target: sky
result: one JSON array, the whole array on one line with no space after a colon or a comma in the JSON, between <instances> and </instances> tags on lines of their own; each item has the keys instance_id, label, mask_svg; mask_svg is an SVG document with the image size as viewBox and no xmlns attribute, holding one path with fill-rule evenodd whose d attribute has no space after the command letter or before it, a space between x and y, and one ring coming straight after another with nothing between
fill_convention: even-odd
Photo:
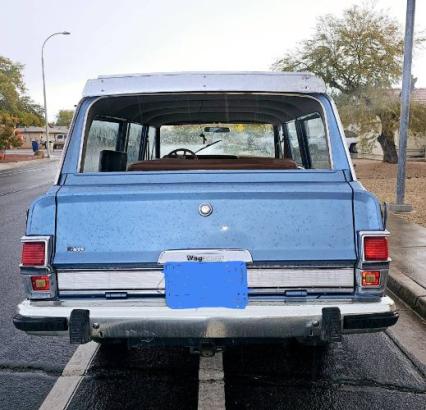
<instances>
[{"instance_id":1,"label":"sky","mask_svg":"<svg viewBox=\"0 0 426 410\"><path fill-rule=\"evenodd\" d=\"M54 32L71 31L70 36L56 36L49 40L45 49L46 78L49 120L53 122L59 109L73 109L80 99L85 82L99 75L166 71L259 70L268 70L273 62L287 51L293 49L297 43L311 34L319 16L329 13L340 15L342 10L360 2L352 0L113 0L6 0L1 5L2 18L0 26L0 54L25 65L24 76L29 95L39 104L43 103L41 68L41 46L45 38ZM406 0L368 0L404 25ZM419 78L416 87L426 87L426 49L415 52L413 63L413 75ZM416 6L416 31L426 30L426 1L419 0Z\"/></svg>"}]
</instances>

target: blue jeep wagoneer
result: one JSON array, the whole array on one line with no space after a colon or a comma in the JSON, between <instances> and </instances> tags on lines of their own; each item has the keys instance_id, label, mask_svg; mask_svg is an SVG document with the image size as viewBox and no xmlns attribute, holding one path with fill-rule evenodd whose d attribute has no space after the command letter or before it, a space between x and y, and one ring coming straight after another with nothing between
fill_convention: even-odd
<instances>
[{"instance_id":1,"label":"blue jeep wagoneer","mask_svg":"<svg viewBox=\"0 0 426 410\"><path fill-rule=\"evenodd\" d=\"M18 307L14 322L16 328L37 335L68 335L72 343L125 341L131 344L173 344L196 347L208 344L221 347L228 343L276 341L291 337L313 344L340 340L343 334L381 331L398 320L393 301L384 295L389 267L387 235L378 200L357 181L337 112L321 80L308 73L241 72L237 73L174 73L108 76L88 81L74 117L55 186L34 202L29 211L20 269L27 297Z\"/></svg>"}]
</instances>

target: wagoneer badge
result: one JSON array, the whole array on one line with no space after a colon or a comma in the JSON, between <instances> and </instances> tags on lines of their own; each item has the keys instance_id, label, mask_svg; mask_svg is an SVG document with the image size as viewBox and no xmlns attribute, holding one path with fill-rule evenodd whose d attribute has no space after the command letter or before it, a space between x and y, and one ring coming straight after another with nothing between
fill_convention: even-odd
<instances>
[{"instance_id":1,"label":"wagoneer badge","mask_svg":"<svg viewBox=\"0 0 426 410\"><path fill-rule=\"evenodd\" d=\"M85 248L80 246L68 246L67 249L68 252L84 252L85 250Z\"/></svg>"},{"instance_id":2,"label":"wagoneer badge","mask_svg":"<svg viewBox=\"0 0 426 410\"><path fill-rule=\"evenodd\" d=\"M201 216L205 216L206 217L210 215L213 211L213 207L208 203L202 203L204 204L200 204L199 208L199 212Z\"/></svg>"}]
</instances>

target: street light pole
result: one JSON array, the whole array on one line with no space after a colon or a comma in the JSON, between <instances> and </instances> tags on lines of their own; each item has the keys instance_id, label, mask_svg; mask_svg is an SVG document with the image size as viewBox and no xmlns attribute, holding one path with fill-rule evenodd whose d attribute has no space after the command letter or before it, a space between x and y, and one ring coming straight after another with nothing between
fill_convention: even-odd
<instances>
[{"instance_id":1,"label":"street light pole","mask_svg":"<svg viewBox=\"0 0 426 410\"><path fill-rule=\"evenodd\" d=\"M43 89L44 105L45 126L46 138L46 143L47 157L50 158L49 134L48 127L47 105L46 94L45 74L44 57L44 48L48 40L53 37L57 35L69 35L72 33L66 31L62 32L58 32L54 33L47 37L43 43L42 48L41 54L42 72Z\"/></svg>"},{"instance_id":2,"label":"street light pole","mask_svg":"<svg viewBox=\"0 0 426 410\"><path fill-rule=\"evenodd\" d=\"M408 204L404 204L405 190L406 166L406 158L407 140L409 125L410 97L411 91L411 75L412 55L414 31L415 7L415 0L407 0L405 35L404 51L403 72L401 98L400 124L399 137L399 147L398 168L396 194L396 203L391 207L398 212L406 212L412 210L412 206Z\"/></svg>"}]
</instances>

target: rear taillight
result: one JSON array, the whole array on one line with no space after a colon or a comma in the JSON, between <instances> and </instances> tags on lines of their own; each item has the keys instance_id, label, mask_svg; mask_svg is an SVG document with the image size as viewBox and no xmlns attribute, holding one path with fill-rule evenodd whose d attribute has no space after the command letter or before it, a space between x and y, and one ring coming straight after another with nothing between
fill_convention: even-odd
<instances>
[{"instance_id":1,"label":"rear taillight","mask_svg":"<svg viewBox=\"0 0 426 410\"><path fill-rule=\"evenodd\" d=\"M50 264L51 254L51 248L52 238L48 236L24 236L21 238L22 246L22 251L20 269L22 279L28 299L33 300L45 300L55 298L57 293L57 286L56 275L53 268Z\"/></svg>"},{"instance_id":2,"label":"rear taillight","mask_svg":"<svg viewBox=\"0 0 426 410\"><path fill-rule=\"evenodd\" d=\"M388 248L388 242L386 236L364 236L364 261L387 261L389 257Z\"/></svg>"},{"instance_id":3,"label":"rear taillight","mask_svg":"<svg viewBox=\"0 0 426 410\"><path fill-rule=\"evenodd\" d=\"M21 262L22 266L28 267L35 266L45 266L46 262L46 242L39 242L34 241L30 242L24 242L22 248L22 253Z\"/></svg>"},{"instance_id":4,"label":"rear taillight","mask_svg":"<svg viewBox=\"0 0 426 410\"><path fill-rule=\"evenodd\" d=\"M380 278L381 274L380 271L362 271L362 287L376 287L380 286Z\"/></svg>"},{"instance_id":5,"label":"rear taillight","mask_svg":"<svg viewBox=\"0 0 426 410\"><path fill-rule=\"evenodd\" d=\"M50 291L50 280L48 275L42 275L38 276L31 276L31 280L32 290L35 291Z\"/></svg>"}]
</instances>

